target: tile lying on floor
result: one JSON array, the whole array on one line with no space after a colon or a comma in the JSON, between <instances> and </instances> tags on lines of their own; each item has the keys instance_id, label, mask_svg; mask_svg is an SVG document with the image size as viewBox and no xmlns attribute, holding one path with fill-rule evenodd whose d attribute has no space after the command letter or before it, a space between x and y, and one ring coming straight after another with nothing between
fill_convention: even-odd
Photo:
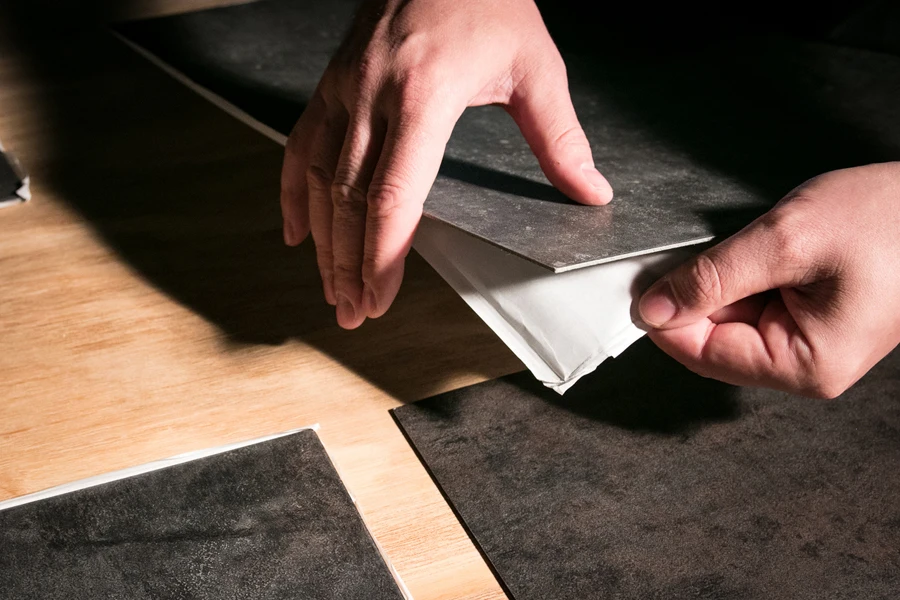
<instances>
[{"instance_id":1,"label":"tile lying on floor","mask_svg":"<svg viewBox=\"0 0 900 600\"><path fill-rule=\"evenodd\" d=\"M524 373L462 389L394 410L395 419L514 599L519 600L587 598L646 599L750 599L891 598L900 586L900 352L895 352L837 401L816 401L774 392L736 388L694 376L644 340L580 382L562 398Z\"/></svg>"},{"instance_id":2,"label":"tile lying on floor","mask_svg":"<svg viewBox=\"0 0 900 600\"><path fill-rule=\"evenodd\" d=\"M313 429L303 431L164 468L0 510L0 595L11 600L123 598L262 599L403 599L394 580Z\"/></svg>"},{"instance_id":3,"label":"tile lying on floor","mask_svg":"<svg viewBox=\"0 0 900 600\"><path fill-rule=\"evenodd\" d=\"M831 169L890 159L900 154L900 111L895 99L900 85L900 58L792 40L757 39L709 49L658 56L634 55L621 49L589 55L566 55L573 101L593 147L595 160L616 190L616 200L606 208L577 206L550 187L514 122L498 107L467 110L454 130L440 174L425 205L425 214L557 272L702 241L737 229L807 178ZM313 2L271 0L122 25L119 33L204 87L283 134L287 133L309 98L351 18L355 1Z\"/></svg>"}]
</instances>

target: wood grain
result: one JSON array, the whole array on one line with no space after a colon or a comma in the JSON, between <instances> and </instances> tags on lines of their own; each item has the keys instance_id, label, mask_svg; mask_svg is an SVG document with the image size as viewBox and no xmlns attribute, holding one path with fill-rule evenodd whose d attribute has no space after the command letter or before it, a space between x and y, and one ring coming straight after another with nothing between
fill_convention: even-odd
<instances>
[{"instance_id":1,"label":"wood grain","mask_svg":"<svg viewBox=\"0 0 900 600\"><path fill-rule=\"evenodd\" d=\"M311 244L289 250L281 242L278 190L281 148L201 100L127 49L97 25L58 30L42 38L33 28L0 51L0 138L32 175L34 201L0 212L0 500L85 477L185 452L318 423L322 439L375 536L417 600L504 597L495 580L388 414L389 408L443 391L520 370L522 365L417 255L410 256L404 289L390 314L353 332L340 331L321 295ZM171 12L197 3L171 1L138 3L137 14Z\"/></svg>"}]
</instances>

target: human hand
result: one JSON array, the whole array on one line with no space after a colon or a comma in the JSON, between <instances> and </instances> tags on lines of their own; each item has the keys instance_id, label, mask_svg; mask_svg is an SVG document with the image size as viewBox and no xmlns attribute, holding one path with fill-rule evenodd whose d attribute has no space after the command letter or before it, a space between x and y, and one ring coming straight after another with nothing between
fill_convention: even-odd
<instances>
[{"instance_id":1,"label":"human hand","mask_svg":"<svg viewBox=\"0 0 900 600\"><path fill-rule=\"evenodd\" d=\"M799 186L770 211L742 231L667 274L644 294L638 306L643 320L653 328L649 335L659 347L698 374L740 385L759 385L817 397L832 398L844 392L900 342L900 161L829 172Z\"/></svg>"},{"instance_id":2,"label":"human hand","mask_svg":"<svg viewBox=\"0 0 900 600\"><path fill-rule=\"evenodd\" d=\"M335 306L339 325L354 329L368 317L380 317L394 300L402 279L404 265L426 197L438 171L451 130L467 106L502 104L516 121L549 180L572 199L585 204L605 204L613 197L609 184L594 167L590 147L571 104L564 64L532 0L371 0L363 3L349 34L328 67L316 91L287 142L283 169L281 198L285 243L296 246L312 231L326 301Z\"/></svg>"}]
</instances>

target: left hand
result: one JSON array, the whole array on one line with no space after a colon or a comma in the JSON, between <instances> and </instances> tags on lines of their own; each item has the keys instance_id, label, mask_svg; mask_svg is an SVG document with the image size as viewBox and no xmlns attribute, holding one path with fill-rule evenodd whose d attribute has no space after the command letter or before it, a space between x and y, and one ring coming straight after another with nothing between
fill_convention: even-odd
<instances>
[{"instance_id":1,"label":"left hand","mask_svg":"<svg viewBox=\"0 0 900 600\"><path fill-rule=\"evenodd\" d=\"M900 342L900 161L830 172L817 177L795 189L772 210L735 235L684 264L652 286L639 301L641 318L654 329L648 334L660 348L698 374L735 384L765 386L810 396L832 398L845 391Z\"/></svg>"},{"instance_id":2,"label":"left hand","mask_svg":"<svg viewBox=\"0 0 900 600\"><path fill-rule=\"evenodd\" d=\"M590 145L576 116L568 90L565 66L533 0L364 0L345 40L328 66L314 94L286 143L281 194L285 243L294 246L312 233L326 302L335 306L339 325L350 330L385 313L396 297L403 277L404 266L427 195L436 176L453 127L467 106L500 104L513 116L551 183L574 200L586 204L606 204L612 197L612 188L594 166Z\"/></svg>"}]
</instances>

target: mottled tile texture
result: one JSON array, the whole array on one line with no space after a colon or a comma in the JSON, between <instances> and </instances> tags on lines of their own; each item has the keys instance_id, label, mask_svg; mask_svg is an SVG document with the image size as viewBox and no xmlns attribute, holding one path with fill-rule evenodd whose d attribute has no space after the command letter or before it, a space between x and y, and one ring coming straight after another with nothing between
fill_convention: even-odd
<instances>
[{"instance_id":1,"label":"mottled tile texture","mask_svg":"<svg viewBox=\"0 0 900 600\"><path fill-rule=\"evenodd\" d=\"M607 207L583 207L570 202L548 184L514 122L497 106L468 110L454 131L438 178L425 205L426 216L443 221L544 266L560 271L726 234L739 228L808 178L831 169L896 158L900 151L900 58L806 42L761 38L703 43L692 36L690 47L648 53L620 44L605 44L600 18L594 49L583 43L566 55L572 97L599 166L615 188L616 200ZM307 102L351 18L355 1L268 0L251 4L129 24L121 32L197 81L276 129L287 133ZM566 18L555 18L554 36L566 47ZM577 19L581 10L572 8L567 20Z\"/></svg>"},{"instance_id":2,"label":"mottled tile texture","mask_svg":"<svg viewBox=\"0 0 900 600\"><path fill-rule=\"evenodd\" d=\"M141 599L318 599L401 600L400 593L314 431L306 431L161 470L6 510L0 512L0 597L10 600L94 600L104 598Z\"/></svg>"},{"instance_id":3,"label":"mottled tile texture","mask_svg":"<svg viewBox=\"0 0 900 600\"><path fill-rule=\"evenodd\" d=\"M644 339L560 397L524 373L466 388L396 409L395 417L461 519L515 600L587 599L646 600L889 600L900 591L900 353L895 352L837 401L817 401L774 392L732 387L692 375Z\"/></svg>"}]
</instances>

